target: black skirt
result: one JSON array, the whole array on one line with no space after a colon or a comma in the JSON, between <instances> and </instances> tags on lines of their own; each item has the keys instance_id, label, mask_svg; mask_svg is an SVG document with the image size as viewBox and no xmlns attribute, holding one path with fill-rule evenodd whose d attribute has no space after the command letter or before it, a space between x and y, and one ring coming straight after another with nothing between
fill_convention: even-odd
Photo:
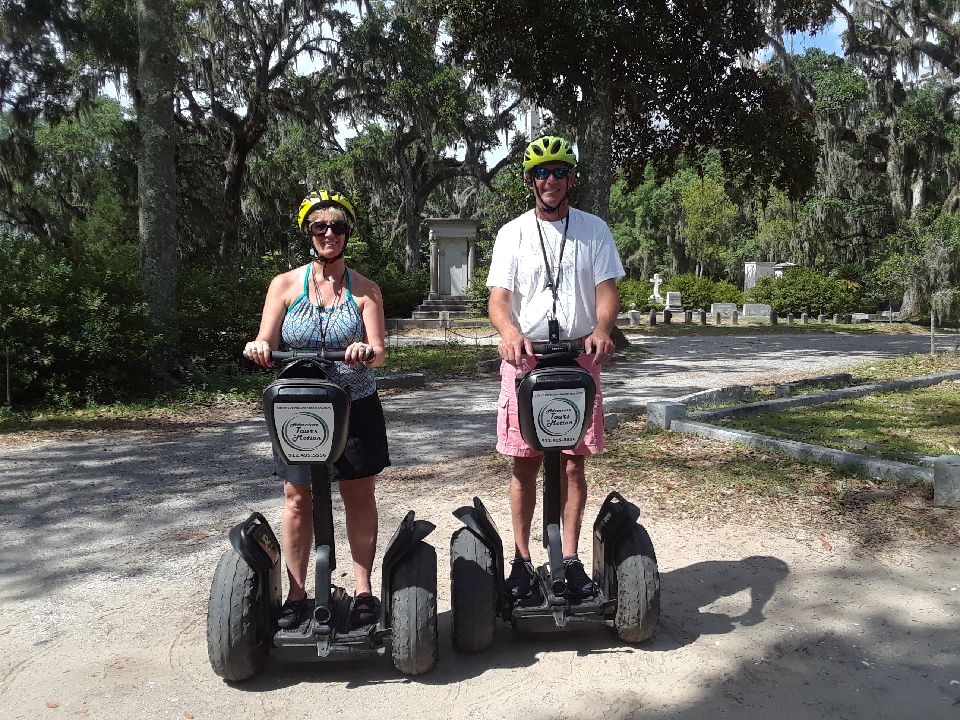
<instances>
[{"instance_id":1,"label":"black skirt","mask_svg":"<svg viewBox=\"0 0 960 720\"><path fill-rule=\"evenodd\" d=\"M333 463L327 463L331 482L355 479L376 475L390 464L383 409L378 394L375 393L352 401L351 405L346 445L341 457ZM291 465L283 462L274 450L275 469L274 474L293 484L311 484L311 465Z\"/></svg>"}]
</instances>

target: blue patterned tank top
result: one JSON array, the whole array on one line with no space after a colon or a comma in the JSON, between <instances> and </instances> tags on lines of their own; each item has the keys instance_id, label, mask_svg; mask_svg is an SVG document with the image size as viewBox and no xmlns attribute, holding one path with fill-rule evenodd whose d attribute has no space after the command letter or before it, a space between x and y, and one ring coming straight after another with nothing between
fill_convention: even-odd
<instances>
[{"instance_id":1,"label":"blue patterned tank top","mask_svg":"<svg viewBox=\"0 0 960 720\"><path fill-rule=\"evenodd\" d=\"M345 285L346 297L340 304L325 308L310 301L309 294L309 284L312 262L306 269L303 293L288 307L282 326L281 334L283 344L290 349L320 350L325 343L327 350L344 350L350 344L363 341L365 333L362 316L351 291L350 272L346 270ZM352 367L343 362L337 362L328 371L330 380L346 390L352 401L376 393L376 381L371 369L363 364Z\"/></svg>"}]
</instances>

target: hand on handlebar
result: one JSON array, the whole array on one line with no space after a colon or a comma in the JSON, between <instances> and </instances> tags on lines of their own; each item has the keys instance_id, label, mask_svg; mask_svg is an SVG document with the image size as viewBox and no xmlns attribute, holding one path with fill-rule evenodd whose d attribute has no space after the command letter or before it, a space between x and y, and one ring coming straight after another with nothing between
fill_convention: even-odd
<instances>
[{"instance_id":1,"label":"hand on handlebar","mask_svg":"<svg viewBox=\"0 0 960 720\"><path fill-rule=\"evenodd\" d=\"M518 330L514 329L514 331L501 337L498 347L498 351L501 358L512 365L519 366L524 355L533 355L533 349L530 340L521 334Z\"/></svg>"},{"instance_id":2,"label":"hand on handlebar","mask_svg":"<svg viewBox=\"0 0 960 720\"><path fill-rule=\"evenodd\" d=\"M255 340L247 343L242 354L256 364L266 367L272 366L271 354L271 348L268 342L263 340Z\"/></svg>"},{"instance_id":3,"label":"hand on handlebar","mask_svg":"<svg viewBox=\"0 0 960 720\"><path fill-rule=\"evenodd\" d=\"M584 349L586 354L595 354L595 361L598 365L603 363L610 359L615 351L615 346L609 334L598 328L584 339Z\"/></svg>"},{"instance_id":4,"label":"hand on handlebar","mask_svg":"<svg viewBox=\"0 0 960 720\"><path fill-rule=\"evenodd\" d=\"M360 364L371 362L375 359L376 355L374 348L366 343L358 342L348 346L344 352L344 360L350 367Z\"/></svg>"}]
</instances>

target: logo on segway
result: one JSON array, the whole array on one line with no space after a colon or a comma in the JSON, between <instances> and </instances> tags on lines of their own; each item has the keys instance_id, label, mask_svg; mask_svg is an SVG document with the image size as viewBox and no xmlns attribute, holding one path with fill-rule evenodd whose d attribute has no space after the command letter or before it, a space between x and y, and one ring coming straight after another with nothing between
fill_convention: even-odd
<instances>
[{"instance_id":1,"label":"logo on segway","mask_svg":"<svg viewBox=\"0 0 960 720\"><path fill-rule=\"evenodd\" d=\"M297 451L310 453L315 451L326 443L330 435L330 431L326 422L317 414L310 412L299 412L286 420L283 424L281 430L281 436L286 443Z\"/></svg>"},{"instance_id":2,"label":"logo on segway","mask_svg":"<svg viewBox=\"0 0 960 720\"><path fill-rule=\"evenodd\" d=\"M540 409L537 418L539 429L543 432L553 437L560 437L565 436L574 428L579 428L581 420L581 411L574 403L565 398L554 398Z\"/></svg>"}]
</instances>

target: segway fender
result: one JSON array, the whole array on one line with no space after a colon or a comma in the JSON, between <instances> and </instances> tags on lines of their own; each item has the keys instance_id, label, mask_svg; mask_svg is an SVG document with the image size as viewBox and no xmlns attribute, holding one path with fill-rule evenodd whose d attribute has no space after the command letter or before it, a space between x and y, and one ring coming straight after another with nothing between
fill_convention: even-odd
<instances>
[{"instance_id":1,"label":"segway fender","mask_svg":"<svg viewBox=\"0 0 960 720\"><path fill-rule=\"evenodd\" d=\"M614 551L619 541L632 526L638 523L641 513L638 507L626 499L618 492L612 491L608 495L601 507L594 524L593 567L593 578L604 585L604 593L609 598L609 577L607 567L614 567Z\"/></svg>"},{"instance_id":2,"label":"segway fender","mask_svg":"<svg viewBox=\"0 0 960 720\"><path fill-rule=\"evenodd\" d=\"M384 554L382 569L381 600L381 610L380 623L381 627L387 627L391 609L392 581L393 571L397 564L437 527L429 521L415 519L415 512L410 510L401 522L394 534Z\"/></svg>"},{"instance_id":3,"label":"segway fender","mask_svg":"<svg viewBox=\"0 0 960 720\"><path fill-rule=\"evenodd\" d=\"M247 520L231 528L228 535L229 540L233 548L248 564L251 568L260 573L269 573L280 560L280 544L265 518L259 512L253 512Z\"/></svg>"},{"instance_id":4,"label":"segway fender","mask_svg":"<svg viewBox=\"0 0 960 720\"><path fill-rule=\"evenodd\" d=\"M281 552L280 544L266 519L259 512L253 512L247 520L231 528L228 534L228 538L233 549L254 571L260 586L261 596L269 599L266 608L267 616L262 620L270 626L280 609L282 586L280 566Z\"/></svg>"},{"instance_id":5,"label":"segway fender","mask_svg":"<svg viewBox=\"0 0 960 720\"><path fill-rule=\"evenodd\" d=\"M497 584L498 596L502 596L504 591L504 562L503 543L495 524L479 497L474 497L472 506L463 506L452 512L491 552L494 564L494 576Z\"/></svg>"}]
</instances>

